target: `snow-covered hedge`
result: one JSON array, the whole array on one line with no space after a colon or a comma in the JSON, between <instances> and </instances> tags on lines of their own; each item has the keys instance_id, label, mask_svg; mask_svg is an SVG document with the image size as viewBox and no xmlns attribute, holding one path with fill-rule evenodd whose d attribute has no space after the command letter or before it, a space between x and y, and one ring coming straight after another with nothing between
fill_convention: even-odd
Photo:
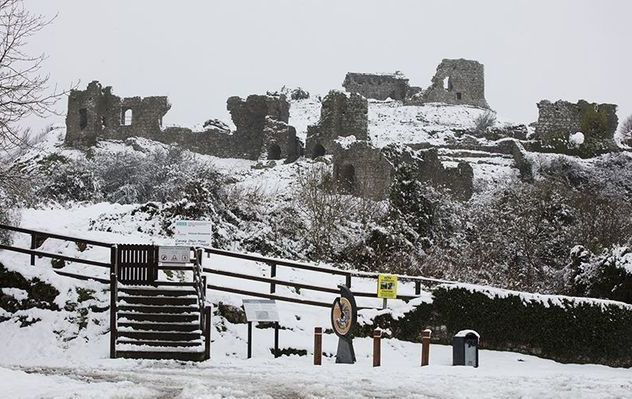
<instances>
[{"instance_id":1,"label":"snow-covered hedge","mask_svg":"<svg viewBox=\"0 0 632 399\"><path fill-rule=\"evenodd\" d=\"M363 327L362 333L366 334L376 326L390 331L391 336L404 340L419 341L421 331L428 327L433 330L432 341L450 345L453 334L463 329L474 329L481 334L481 348L514 351L541 356L563 362L584 363L597 363L623 367L632 367L632 306L618 302L558 296L528 294L504 290L487 290L474 286L438 286L433 290L433 303L422 303L398 319L386 313L374 317L374 324Z\"/></svg>"}]
</instances>

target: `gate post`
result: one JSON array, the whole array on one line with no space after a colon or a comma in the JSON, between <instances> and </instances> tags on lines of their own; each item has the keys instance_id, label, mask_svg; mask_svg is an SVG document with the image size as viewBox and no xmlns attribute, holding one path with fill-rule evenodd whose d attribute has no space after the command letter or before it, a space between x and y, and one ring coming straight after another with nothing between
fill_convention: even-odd
<instances>
[{"instance_id":1,"label":"gate post","mask_svg":"<svg viewBox=\"0 0 632 399\"><path fill-rule=\"evenodd\" d=\"M117 285L117 264L118 258L117 256L118 248L116 244L111 247L110 272L110 313L110 358L112 359L116 358L117 323L117 302L118 298Z\"/></svg>"},{"instance_id":2,"label":"gate post","mask_svg":"<svg viewBox=\"0 0 632 399\"><path fill-rule=\"evenodd\" d=\"M211 335L211 317L212 313L211 310L211 306L205 306L203 315L204 313L205 328L204 333L205 331L205 360L211 359L210 358Z\"/></svg>"}]
</instances>

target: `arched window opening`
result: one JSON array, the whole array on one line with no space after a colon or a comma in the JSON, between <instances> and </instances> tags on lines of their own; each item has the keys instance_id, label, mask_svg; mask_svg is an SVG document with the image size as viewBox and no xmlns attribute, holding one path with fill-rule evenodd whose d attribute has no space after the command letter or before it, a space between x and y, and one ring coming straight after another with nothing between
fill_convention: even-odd
<instances>
[{"instance_id":1,"label":"arched window opening","mask_svg":"<svg viewBox=\"0 0 632 399\"><path fill-rule=\"evenodd\" d=\"M122 125L127 126L131 125L132 124L133 112L131 109L127 109L123 111L121 121Z\"/></svg>"},{"instance_id":2,"label":"arched window opening","mask_svg":"<svg viewBox=\"0 0 632 399\"><path fill-rule=\"evenodd\" d=\"M103 129L107 127L106 119L103 115L101 118L101 128Z\"/></svg>"},{"instance_id":3,"label":"arched window opening","mask_svg":"<svg viewBox=\"0 0 632 399\"><path fill-rule=\"evenodd\" d=\"M312 157L315 158L320 156L324 156L326 153L326 151L324 147L319 143L315 145L312 153Z\"/></svg>"},{"instance_id":4,"label":"arched window opening","mask_svg":"<svg viewBox=\"0 0 632 399\"><path fill-rule=\"evenodd\" d=\"M448 76L449 77L445 77L443 81L443 85L444 89L449 91L451 90L450 77Z\"/></svg>"},{"instance_id":5,"label":"arched window opening","mask_svg":"<svg viewBox=\"0 0 632 399\"><path fill-rule=\"evenodd\" d=\"M88 125L88 122L87 109L83 108L79 110L79 119L80 128L81 130L85 129Z\"/></svg>"},{"instance_id":6,"label":"arched window opening","mask_svg":"<svg viewBox=\"0 0 632 399\"><path fill-rule=\"evenodd\" d=\"M281 149L279 145L277 144L273 144L269 146L267 156L268 160L277 160L281 159Z\"/></svg>"},{"instance_id":7,"label":"arched window opening","mask_svg":"<svg viewBox=\"0 0 632 399\"><path fill-rule=\"evenodd\" d=\"M340 170L339 177L339 183L340 191L347 194L351 194L355 192L356 179L355 174L355 169L353 165L349 164L344 164Z\"/></svg>"}]
</instances>

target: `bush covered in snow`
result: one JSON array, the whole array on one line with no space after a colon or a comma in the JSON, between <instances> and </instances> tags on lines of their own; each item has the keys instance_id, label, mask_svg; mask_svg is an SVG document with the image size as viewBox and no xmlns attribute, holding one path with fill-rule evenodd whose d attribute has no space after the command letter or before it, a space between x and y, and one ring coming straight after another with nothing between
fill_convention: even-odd
<instances>
[{"instance_id":1,"label":"bush covered in snow","mask_svg":"<svg viewBox=\"0 0 632 399\"><path fill-rule=\"evenodd\" d=\"M369 335L376 326L389 333L391 337L419 342L421 330L431 327L433 342L449 345L454 334L463 329L473 329L481 335L481 348L509 350L541 356L563 362L584 363L598 363L621 367L632 367L632 308L617 303L606 303L595 300L582 300L568 297L526 296L517 292L498 290L487 292L477 287L439 286L433 289L433 303L420 303L410 312L395 318L388 312L374 317L373 322L362 329L361 335Z\"/></svg>"}]
</instances>

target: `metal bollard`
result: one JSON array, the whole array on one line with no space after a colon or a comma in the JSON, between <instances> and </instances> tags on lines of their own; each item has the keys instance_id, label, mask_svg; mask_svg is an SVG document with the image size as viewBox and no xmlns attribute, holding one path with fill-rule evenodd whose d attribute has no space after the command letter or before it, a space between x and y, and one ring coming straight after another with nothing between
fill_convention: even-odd
<instances>
[{"instance_id":1,"label":"metal bollard","mask_svg":"<svg viewBox=\"0 0 632 399\"><path fill-rule=\"evenodd\" d=\"M382 334L381 330L377 329L373 331L373 367L379 367L381 364L381 340Z\"/></svg>"},{"instance_id":2,"label":"metal bollard","mask_svg":"<svg viewBox=\"0 0 632 399\"><path fill-rule=\"evenodd\" d=\"M315 327L314 332L314 365L321 365L322 363L322 328L320 327Z\"/></svg>"},{"instance_id":3,"label":"metal bollard","mask_svg":"<svg viewBox=\"0 0 632 399\"><path fill-rule=\"evenodd\" d=\"M427 366L429 363L429 356L430 342L431 330L430 329L426 329L422 331L422 347L421 362L421 366Z\"/></svg>"}]
</instances>

